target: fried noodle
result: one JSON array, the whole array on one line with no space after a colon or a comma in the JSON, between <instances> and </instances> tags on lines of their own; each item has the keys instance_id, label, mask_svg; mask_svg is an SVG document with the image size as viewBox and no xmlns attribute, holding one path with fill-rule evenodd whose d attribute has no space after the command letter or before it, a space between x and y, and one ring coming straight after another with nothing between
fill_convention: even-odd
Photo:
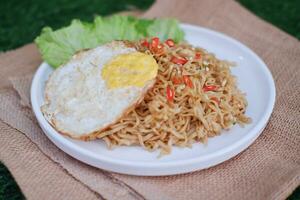
<instances>
[{"instance_id":1,"label":"fried noodle","mask_svg":"<svg viewBox=\"0 0 300 200\"><path fill-rule=\"evenodd\" d=\"M251 122L251 119L245 115L247 105L247 101L244 94L237 88L236 78L232 75L230 69L234 64L230 62L217 59L214 55L201 48L195 48L185 42L171 47L162 43L162 47L159 51L143 46L141 41L134 44L137 49L142 52L153 55L159 66L157 78L155 85L145 96L141 103L115 124L105 131L102 131L97 137L103 139L110 148L119 145L139 145L150 151L160 149L162 154L170 154L172 146L189 147L196 142L206 143L208 138L219 135L223 129L227 130L237 123L241 125ZM168 101L167 86L174 92L174 98ZM173 57L186 59L186 63L182 64L177 63L172 60ZM192 85L185 84L182 77L189 77Z\"/></svg>"}]
</instances>

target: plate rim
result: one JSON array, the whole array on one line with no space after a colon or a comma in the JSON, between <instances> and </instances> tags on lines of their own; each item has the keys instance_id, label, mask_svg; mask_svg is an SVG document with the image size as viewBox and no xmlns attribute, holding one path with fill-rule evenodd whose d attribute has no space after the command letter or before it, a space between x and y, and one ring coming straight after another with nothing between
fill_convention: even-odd
<instances>
[{"instance_id":1,"label":"plate rim","mask_svg":"<svg viewBox=\"0 0 300 200\"><path fill-rule=\"evenodd\" d=\"M96 155L96 154L76 145L62 135L57 133L53 128L46 120L43 115L38 104L37 97L38 86L39 84L38 79L43 73L47 66L47 63L43 62L38 68L34 75L30 91L31 102L33 111L41 127L49 139L59 148L73 157L87 164L103 169L120 173L135 175L164 175L179 174L202 169L210 167L223 162L231 158L245 150L254 142L261 133L268 122L272 113L275 104L276 94L275 84L271 73L268 67L258 55L248 47L240 42L222 33L206 28L189 24L181 24L180 26L184 29L188 29L205 32L211 35L214 35L230 42L246 51L254 57L258 61L266 76L268 84L271 90L270 93L270 99L266 109L261 118L252 129L250 129L244 137L230 145L204 156L178 160L166 161L157 163L142 161L130 161L117 159L101 155L102 154ZM219 156L227 154L239 148L242 148L225 159L209 166L192 170L176 170L179 172L161 173L156 172L150 173L127 173L128 170L120 170L116 171L106 167L100 167L93 162L104 162L108 165L124 166L132 168L141 167L146 170L154 170L167 169L170 167L177 167L196 164L200 162L204 162L218 158ZM89 162L82 158L78 158L76 154L81 154L79 155L94 160ZM57 144L57 142L63 144L68 150L64 149Z\"/></svg>"}]
</instances>

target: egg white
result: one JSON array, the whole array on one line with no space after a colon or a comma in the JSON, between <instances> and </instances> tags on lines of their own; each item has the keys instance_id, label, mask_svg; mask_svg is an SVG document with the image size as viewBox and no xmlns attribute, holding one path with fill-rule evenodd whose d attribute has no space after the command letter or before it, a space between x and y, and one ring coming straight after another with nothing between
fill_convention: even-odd
<instances>
[{"instance_id":1,"label":"egg white","mask_svg":"<svg viewBox=\"0 0 300 200\"><path fill-rule=\"evenodd\" d=\"M101 75L101 70L106 63L118 55L136 52L136 49L126 46L126 44L120 41L114 41L114 42L83 52L77 54L66 64L55 70L51 75L46 84L45 93L45 103L41 108L45 117L52 126L60 133L79 139L92 139L100 131L106 128L110 125L114 123L135 106L143 97L147 90L153 86L154 80L148 81L144 87L139 87L131 86L113 89L108 89L106 84Z\"/></svg>"}]
</instances>

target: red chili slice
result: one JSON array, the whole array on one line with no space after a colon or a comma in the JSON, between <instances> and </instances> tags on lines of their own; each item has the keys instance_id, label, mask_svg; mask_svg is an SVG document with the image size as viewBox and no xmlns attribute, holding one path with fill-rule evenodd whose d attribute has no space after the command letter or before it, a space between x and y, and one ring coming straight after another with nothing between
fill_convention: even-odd
<instances>
[{"instance_id":1,"label":"red chili slice","mask_svg":"<svg viewBox=\"0 0 300 200\"><path fill-rule=\"evenodd\" d=\"M182 79L178 77L175 77L175 75L172 79L173 84L177 85L182 83Z\"/></svg>"},{"instance_id":2,"label":"red chili slice","mask_svg":"<svg viewBox=\"0 0 300 200\"><path fill-rule=\"evenodd\" d=\"M208 86L204 86L203 89L204 92L211 91L213 91L217 89L217 86L213 85L206 85Z\"/></svg>"},{"instance_id":3,"label":"red chili slice","mask_svg":"<svg viewBox=\"0 0 300 200\"><path fill-rule=\"evenodd\" d=\"M193 88L193 83L189 77L190 76L184 75L183 74L183 78L185 85L191 88Z\"/></svg>"},{"instance_id":4,"label":"red chili slice","mask_svg":"<svg viewBox=\"0 0 300 200\"><path fill-rule=\"evenodd\" d=\"M162 44L158 44L156 48L151 48L151 51L155 53L156 54L162 54L164 52L163 45Z\"/></svg>"},{"instance_id":5,"label":"red chili slice","mask_svg":"<svg viewBox=\"0 0 300 200\"><path fill-rule=\"evenodd\" d=\"M168 39L164 42L170 47L174 47L175 46L175 42L171 39Z\"/></svg>"},{"instance_id":6,"label":"red chili slice","mask_svg":"<svg viewBox=\"0 0 300 200\"><path fill-rule=\"evenodd\" d=\"M159 38L158 37L154 37L153 39L152 37L151 46L153 48L157 48L160 42Z\"/></svg>"},{"instance_id":7,"label":"red chili slice","mask_svg":"<svg viewBox=\"0 0 300 200\"><path fill-rule=\"evenodd\" d=\"M195 57L195 59L200 59L201 57L201 53L200 52L196 52Z\"/></svg>"},{"instance_id":8,"label":"red chili slice","mask_svg":"<svg viewBox=\"0 0 300 200\"><path fill-rule=\"evenodd\" d=\"M163 47L163 45L162 44L158 44L156 48L158 49L162 49Z\"/></svg>"},{"instance_id":9,"label":"red chili slice","mask_svg":"<svg viewBox=\"0 0 300 200\"><path fill-rule=\"evenodd\" d=\"M171 58L171 62L173 62L175 64L179 64L184 65L188 60L184 58L179 58L174 56Z\"/></svg>"},{"instance_id":10,"label":"red chili slice","mask_svg":"<svg viewBox=\"0 0 300 200\"><path fill-rule=\"evenodd\" d=\"M167 86L167 91L166 89L167 97L168 102L173 102L175 94L174 90L169 86Z\"/></svg>"},{"instance_id":11,"label":"red chili slice","mask_svg":"<svg viewBox=\"0 0 300 200\"><path fill-rule=\"evenodd\" d=\"M140 44L143 46L149 48L149 42L146 40L145 40Z\"/></svg>"}]
</instances>

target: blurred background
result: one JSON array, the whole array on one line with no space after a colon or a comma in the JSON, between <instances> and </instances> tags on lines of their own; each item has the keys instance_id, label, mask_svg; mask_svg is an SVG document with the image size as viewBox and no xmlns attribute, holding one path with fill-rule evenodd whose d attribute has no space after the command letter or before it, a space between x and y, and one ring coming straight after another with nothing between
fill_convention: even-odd
<instances>
[{"instance_id":1,"label":"blurred background","mask_svg":"<svg viewBox=\"0 0 300 200\"><path fill-rule=\"evenodd\" d=\"M33 41L35 37L39 35L42 27L49 26L55 29L68 25L74 18L86 21L92 21L95 15L107 15L118 12L127 11L143 11L150 7L154 2L154 0L65 0L53 0L49 1L39 0L25 0L21 1L17 0L0 0L0 53L6 51L16 48ZM236 0L242 5L261 18L293 36L300 39L300 0ZM24 199L23 195L7 168L0 162L0 200L5 199ZM287 199L294 200L300 200L300 187Z\"/></svg>"},{"instance_id":2,"label":"blurred background","mask_svg":"<svg viewBox=\"0 0 300 200\"><path fill-rule=\"evenodd\" d=\"M32 41L40 32L41 28L47 25L55 29L69 24L71 20L75 18L91 22L95 15L106 15L127 10L144 10L150 7L154 2L154 0L86 0L82 1L78 0L53 0L49 1L39 0L26 0L22 1L14 0L5 1L2 0L0 8L0 51L5 51L16 48ZM262 18L292 35L300 39L300 0L238 0L238 2L260 17Z\"/></svg>"}]
</instances>

